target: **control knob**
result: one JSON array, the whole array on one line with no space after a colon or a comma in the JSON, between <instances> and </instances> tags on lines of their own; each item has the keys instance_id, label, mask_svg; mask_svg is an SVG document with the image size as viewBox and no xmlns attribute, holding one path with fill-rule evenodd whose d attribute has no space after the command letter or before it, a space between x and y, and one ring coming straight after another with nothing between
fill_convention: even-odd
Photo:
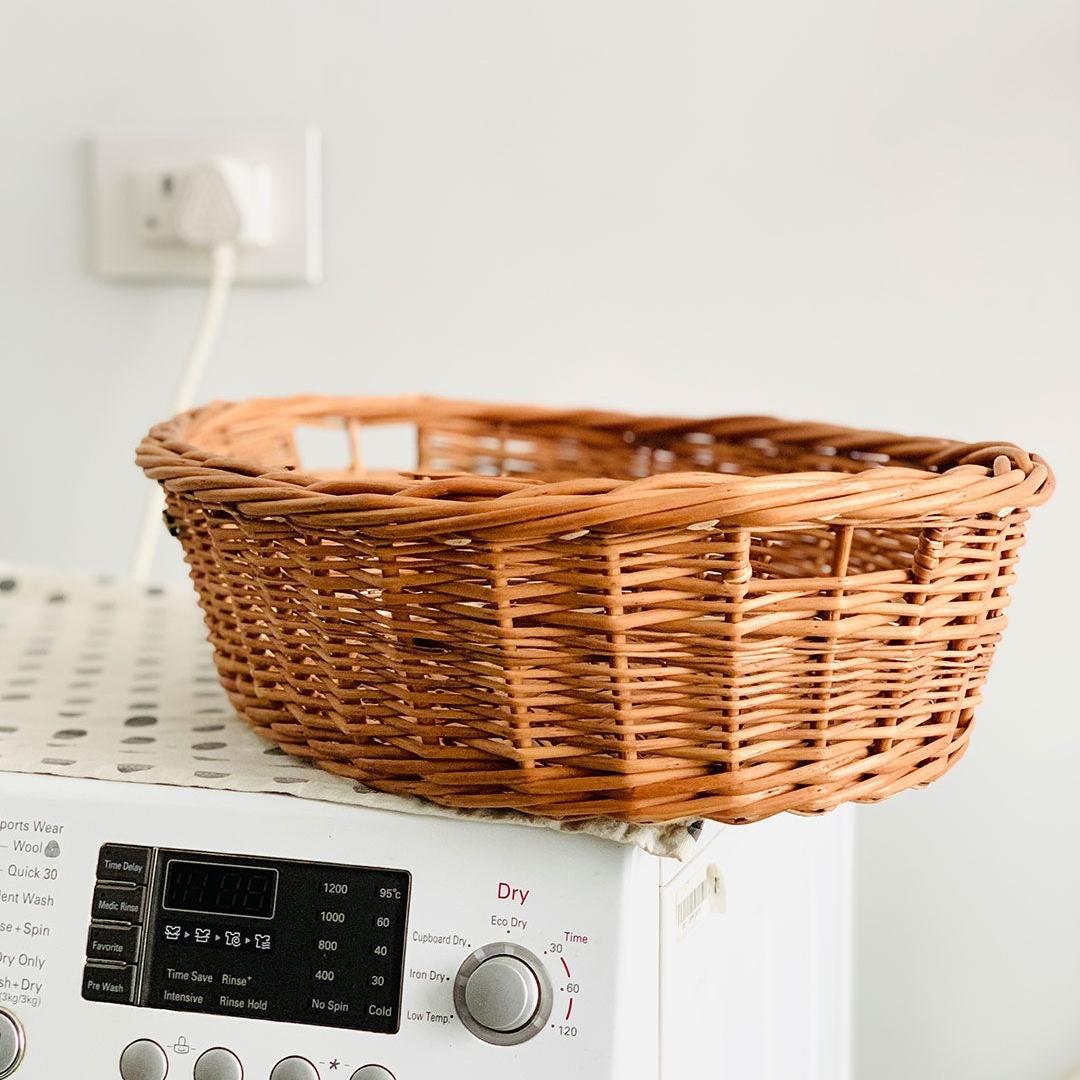
<instances>
[{"instance_id":1,"label":"control knob","mask_svg":"<svg viewBox=\"0 0 1080 1080\"><path fill-rule=\"evenodd\" d=\"M553 995L550 980L542 961L527 949L511 943L489 944L471 954L460 967L454 983L454 1004L459 1017L468 1030L484 1041L498 1045L515 1045L531 1039L543 1029L550 1017Z\"/></svg>"},{"instance_id":2,"label":"control knob","mask_svg":"<svg viewBox=\"0 0 1080 1080\"><path fill-rule=\"evenodd\" d=\"M0 1006L0 1078L6 1078L14 1074L22 1061L25 1050L25 1037L22 1026L15 1014Z\"/></svg>"}]
</instances>

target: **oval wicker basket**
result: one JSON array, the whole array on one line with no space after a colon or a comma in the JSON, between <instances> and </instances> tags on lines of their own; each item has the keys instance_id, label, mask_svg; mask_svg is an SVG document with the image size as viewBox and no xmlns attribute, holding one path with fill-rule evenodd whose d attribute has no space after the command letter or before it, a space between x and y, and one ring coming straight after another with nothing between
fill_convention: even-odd
<instances>
[{"instance_id":1,"label":"oval wicker basket","mask_svg":"<svg viewBox=\"0 0 1080 1080\"><path fill-rule=\"evenodd\" d=\"M1049 498L1054 478L1044 461L1012 445L961 443L754 417L699 421L422 399L296 399L213 404L155 427L139 447L137 463L165 489L172 530L180 537L205 613L222 681L235 706L255 728L288 751L375 788L460 807L507 807L558 818L610 815L642 823L703 817L743 823L784 811L819 812L848 800L872 801L937 778L962 755L1004 617L1029 508ZM419 461L413 473L365 471L359 457L365 427L403 422L415 427ZM337 427L350 456L337 471L301 472L297 431Z\"/></svg>"}]
</instances>

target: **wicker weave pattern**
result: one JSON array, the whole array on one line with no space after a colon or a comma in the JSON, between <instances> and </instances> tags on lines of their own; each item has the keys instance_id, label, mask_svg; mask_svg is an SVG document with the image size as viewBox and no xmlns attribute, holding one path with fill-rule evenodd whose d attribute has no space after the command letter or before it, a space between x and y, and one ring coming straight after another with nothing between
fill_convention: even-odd
<instances>
[{"instance_id":1,"label":"wicker weave pattern","mask_svg":"<svg viewBox=\"0 0 1080 1080\"><path fill-rule=\"evenodd\" d=\"M999 637L1029 508L1048 499L1054 483L1046 463L1014 446L922 439L756 417L703 421L412 399L301 399L212 405L154 428L138 450L138 462L165 491L204 608L223 683L241 714L287 750L377 788L459 806L507 806L563 818L608 814L642 822L704 817L742 823L784 811L819 812L848 800L873 801L940 776L965 750L975 707ZM417 424L419 463L414 473L364 473L358 453L364 425L405 420ZM294 429L312 424L344 427L354 452L350 466L332 474L300 472Z\"/></svg>"}]
</instances>

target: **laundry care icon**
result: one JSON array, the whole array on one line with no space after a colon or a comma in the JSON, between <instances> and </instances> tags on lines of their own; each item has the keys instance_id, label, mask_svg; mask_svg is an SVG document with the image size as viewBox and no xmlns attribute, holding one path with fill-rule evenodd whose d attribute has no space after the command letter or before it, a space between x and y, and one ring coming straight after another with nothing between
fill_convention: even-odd
<instances>
[{"instance_id":1,"label":"laundry care icon","mask_svg":"<svg viewBox=\"0 0 1080 1080\"><path fill-rule=\"evenodd\" d=\"M211 929L195 928L195 938L197 944L205 944L209 942L211 933Z\"/></svg>"},{"instance_id":2,"label":"laundry care icon","mask_svg":"<svg viewBox=\"0 0 1080 1080\"><path fill-rule=\"evenodd\" d=\"M182 927L177 925L166 925L164 929L165 936L168 941L173 942L179 940L182 929Z\"/></svg>"},{"instance_id":3,"label":"laundry care icon","mask_svg":"<svg viewBox=\"0 0 1080 1080\"><path fill-rule=\"evenodd\" d=\"M47 858L55 858L59 857L61 850L59 843L55 840L52 840L47 843L44 850L44 856Z\"/></svg>"}]
</instances>

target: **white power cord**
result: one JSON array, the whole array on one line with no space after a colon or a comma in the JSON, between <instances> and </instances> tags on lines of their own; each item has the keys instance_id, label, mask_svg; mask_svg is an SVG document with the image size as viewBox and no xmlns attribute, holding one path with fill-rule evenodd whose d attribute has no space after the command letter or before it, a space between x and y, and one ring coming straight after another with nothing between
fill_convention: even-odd
<instances>
[{"instance_id":1,"label":"white power cord","mask_svg":"<svg viewBox=\"0 0 1080 1080\"><path fill-rule=\"evenodd\" d=\"M199 326L181 373L181 377L175 391L170 414L174 416L191 408L219 334L231 288L235 277L236 247L231 243L221 243L212 248L210 255L211 265L208 294Z\"/></svg>"},{"instance_id":2,"label":"white power cord","mask_svg":"<svg viewBox=\"0 0 1080 1080\"><path fill-rule=\"evenodd\" d=\"M211 252L210 286L199 327L182 369L180 378L174 394L169 415L173 416L191 409L219 333L235 273L236 247L229 242L214 247ZM164 489L155 483L147 494L136 545L129 568L129 575L137 584L143 584L148 580L158 540L163 527L162 516L165 506Z\"/></svg>"},{"instance_id":3,"label":"white power cord","mask_svg":"<svg viewBox=\"0 0 1080 1080\"><path fill-rule=\"evenodd\" d=\"M209 254L209 290L200 323L184 364L172 401L170 416L185 412L192 407L218 337L236 271L238 245L261 242L253 235L252 221L257 211L255 175L244 162L226 159L211 162L182 178L175 211L175 232L180 241L191 246L208 248ZM138 584L147 582L161 530L165 500L162 488L155 484L148 494L129 571L130 577Z\"/></svg>"}]
</instances>

